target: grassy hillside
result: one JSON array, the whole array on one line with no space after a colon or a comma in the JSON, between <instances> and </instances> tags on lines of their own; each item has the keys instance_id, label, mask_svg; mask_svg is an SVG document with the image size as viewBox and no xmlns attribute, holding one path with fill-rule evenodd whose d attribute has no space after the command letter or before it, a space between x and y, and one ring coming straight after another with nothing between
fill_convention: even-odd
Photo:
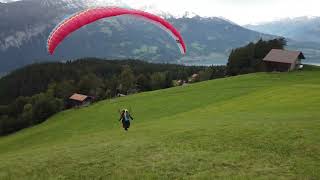
<instances>
[{"instance_id":1,"label":"grassy hillside","mask_svg":"<svg viewBox=\"0 0 320 180\"><path fill-rule=\"evenodd\" d=\"M40 125L0 139L0 179L156 179L210 179L214 178L249 179L320 179L320 69L309 68L303 71L288 73L260 73L210 81L188 86L159 91L150 92L98 103L90 107L63 112L53 117L48 121ZM135 120L129 132L124 132L117 121L118 117L117 110L123 107L132 107Z\"/></svg>"}]
</instances>

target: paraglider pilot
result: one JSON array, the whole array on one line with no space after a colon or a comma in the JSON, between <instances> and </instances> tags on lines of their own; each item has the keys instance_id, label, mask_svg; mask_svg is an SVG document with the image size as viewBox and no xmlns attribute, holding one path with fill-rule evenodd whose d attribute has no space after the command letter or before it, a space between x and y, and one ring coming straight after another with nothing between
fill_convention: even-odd
<instances>
[{"instance_id":1,"label":"paraglider pilot","mask_svg":"<svg viewBox=\"0 0 320 180\"><path fill-rule=\"evenodd\" d=\"M120 116L120 120L118 121L122 121L123 127L125 131L128 131L128 129L130 126L130 121L133 120L133 117L132 117L127 109L125 109L123 110L122 111Z\"/></svg>"}]
</instances>

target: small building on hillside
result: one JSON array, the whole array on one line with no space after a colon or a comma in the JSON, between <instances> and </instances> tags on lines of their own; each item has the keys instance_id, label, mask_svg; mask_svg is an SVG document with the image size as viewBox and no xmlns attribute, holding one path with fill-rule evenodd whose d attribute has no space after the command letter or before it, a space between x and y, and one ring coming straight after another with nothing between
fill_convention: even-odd
<instances>
[{"instance_id":1,"label":"small building on hillside","mask_svg":"<svg viewBox=\"0 0 320 180\"><path fill-rule=\"evenodd\" d=\"M193 74L192 77L192 79L196 79L199 78L199 74Z\"/></svg>"},{"instance_id":2,"label":"small building on hillside","mask_svg":"<svg viewBox=\"0 0 320 180\"><path fill-rule=\"evenodd\" d=\"M187 81L183 80L174 80L173 82L174 86L182 86L187 84Z\"/></svg>"},{"instance_id":3,"label":"small building on hillside","mask_svg":"<svg viewBox=\"0 0 320 180\"><path fill-rule=\"evenodd\" d=\"M200 75L198 74L193 74L189 80L189 82L196 82L200 81Z\"/></svg>"},{"instance_id":4,"label":"small building on hillside","mask_svg":"<svg viewBox=\"0 0 320 180\"><path fill-rule=\"evenodd\" d=\"M75 94L72 95L69 99L70 104L72 107L76 107L87 106L91 104L93 102L94 98L91 96L84 95L75 93Z\"/></svg>"},{"instance_id":5,"label":"small building on hillside","mask_svg":"<svg viewBox=\"0 0 320 180\"><path fill-rule=\"evenodd\" d=\"M117 97L125 97L127 95L119 93L118 92Z\"/></svg>"},{"instance_id":6,"label":"small building on hillside","mask_svg":"<svg viewBox=\"0 0 320 180\"><path fill-rule=\"evenodd\" d=\"M266 70L270 72L273 71L278 71L282 72L296 70L294 69L299 69L302 67L301 60L304 59L305 59L305 57L303 53L299 51L292 51L276 49L272 49L263 60L264 64L265 62Z\"/></svg>"}]
</instances>

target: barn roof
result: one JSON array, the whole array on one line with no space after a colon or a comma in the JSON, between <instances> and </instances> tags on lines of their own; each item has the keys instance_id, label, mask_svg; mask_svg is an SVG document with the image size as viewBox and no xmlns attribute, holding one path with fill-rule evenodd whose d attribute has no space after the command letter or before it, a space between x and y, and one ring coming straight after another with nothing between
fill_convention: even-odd
<instances>
[{"instance_id":1,"label":"barn roof","mask_svg":"<svg viewBox=\"0 0 320 180\"><path fill-rule=\"evenodd\" d=\"M196 78L200 75L198 74L194 74L193 73L192 78Z\"/></svg>"},{"instance_id":2,"label":"barn roof","mask_svg":"<svg viewBox=\"0 0 320 180\"><path fill-rule=\"evenodd\" d=\"M75 93L75 94L72 95L69 99L82 102L86 100L88 97L88 96L80 94Z\"/></svg>"},{"instance_id":3,"label":"barn roof","mask_svg":"<svg viewBox=\"0 0 320 180\"><path fill-rule=\"evenodd\" d=\"M275 62L288 63L292 64L297 58L301 59L305 59L305 58L302 52L298 51L292 51L276 49L272 49L263 60L264 61L270 61Z\"/></svg>"}]
</instances>

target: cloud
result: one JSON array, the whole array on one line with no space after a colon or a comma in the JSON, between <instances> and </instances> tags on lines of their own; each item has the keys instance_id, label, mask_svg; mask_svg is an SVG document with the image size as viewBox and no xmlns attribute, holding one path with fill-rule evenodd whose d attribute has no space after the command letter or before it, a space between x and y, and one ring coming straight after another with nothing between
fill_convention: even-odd
<instances>
[{"instance_id":1,"label":"cloud","mask_svg":"<svg viewBox=\"0 0 320 180\"><path fill-rule=\"evenodd\" d=\"M302 1L298 0L270 0L266 1L262 0L198 0L194 1L178 0L138 0L126 0L126 3L135 8L152 7L155 9L159 9L163 11L172 13L175 15L183 14L185 11L194 12L200 15L205 16L220 16L225 17L240 24L256 23L263 21L270 21L276 19L289 17L308 16L319 16L320 12L317 8L320 4L319 0L306 0Z\"/></svg>"},{"instance_id":2,"label":"cloud","mask_svg":"<svg viewBox=\"0 0 320 180\"><path fill-rule=\"evenodd\" d=\"M128 5L133 8L142 9L154 12L168 12L177 16L184 14L186 11L195 13L202 16L211 16L224 17L233 21L239 24L244 24L255 23L290 17L309 16L320 16L320 12L317 7L320 7L320 0L245 0L196 0L192 1L186 0L88 0L86 1L96 5L106 5L110 4L123 6ZM0 2L11 1L15 1L13 0L0 0Z\"/></svg>"}]
</instances>

